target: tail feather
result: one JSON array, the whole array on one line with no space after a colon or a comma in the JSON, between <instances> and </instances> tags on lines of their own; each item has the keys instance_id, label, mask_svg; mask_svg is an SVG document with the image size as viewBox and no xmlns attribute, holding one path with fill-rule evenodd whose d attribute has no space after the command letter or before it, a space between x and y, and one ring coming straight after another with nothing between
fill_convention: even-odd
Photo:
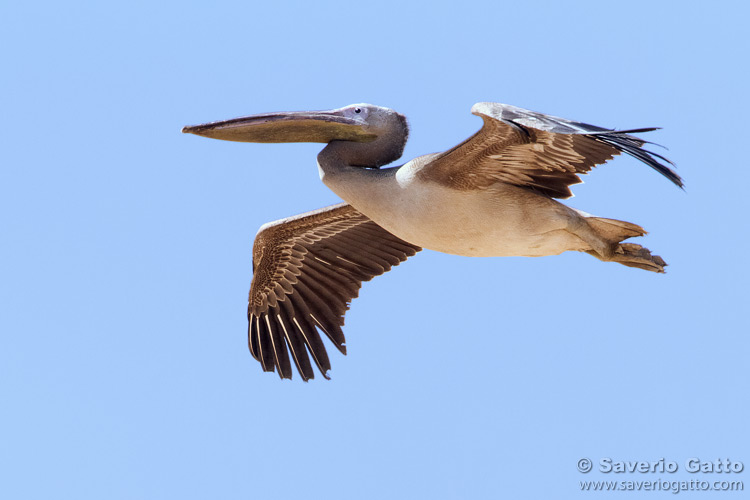
<instances>
[{"instance_id":1,"label":"tail feather","mask_svg":"<svg viewBox=\"0 0 750 500\"><path fill-rule=\"evenodd\" d=\"M648 233L640 226L629 222L598 217L587 217L586 220L591 227L595 230L600 237L602 237L610 243L619 243L627 238L643 236Z\"/></svg>"}]
</instances>

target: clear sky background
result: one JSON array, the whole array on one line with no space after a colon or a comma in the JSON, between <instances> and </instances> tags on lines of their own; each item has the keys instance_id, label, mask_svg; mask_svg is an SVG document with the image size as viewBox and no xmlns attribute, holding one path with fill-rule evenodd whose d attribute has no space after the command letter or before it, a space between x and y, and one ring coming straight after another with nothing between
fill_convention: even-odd
<instances>
[{"instance_id":1,"label":"clear sky background","mask_svg":"<svg viewBox=\"0 0 750 500\"><path fill-rule=\"evenodd\" d=\"M748 14L742 2L399 2L3 2L0 13L3 74L0 89L0 497L44 499L457 498L590 498L618 496L580 491L579 480L744 479L745 493L682 493L680 498L741 498L750 489L748 255ZM251 277L251 247L255 231L266 222L336 203L339 199L318 180L315 144L258 145L215 141L179 133L182 126L261 112L331 108L364 101L394 108L409 117L412 132L404 158L451 148L482 125L468 110L477 101L497 101L612 128L665 127L647 138L666 146L687 186L684 192L633 159L620 157L587 176L569 204L590 213L637 222L651 232L642 242L670 263L667 275L658 275L570 253L556 257L473 259L426 251L365 286L346 317L348 357L332 352L332 381L283 381L263 372L246 348L246 300ZM680 471L674 475L579 473L575 463L581 458L678 462ZM684 462L690 458L743 460L746 470L740 475L685 473ZM630 493L627 498L659 498L670 493Z\"/></svg>"}]
</instances>

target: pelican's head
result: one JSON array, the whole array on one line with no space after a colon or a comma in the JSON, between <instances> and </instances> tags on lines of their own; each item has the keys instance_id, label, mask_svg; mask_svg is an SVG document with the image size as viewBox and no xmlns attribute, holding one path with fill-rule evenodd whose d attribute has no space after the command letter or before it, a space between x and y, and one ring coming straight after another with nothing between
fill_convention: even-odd
<instances>
[{"instance_id":1,"label":"pelican's head","mask_svg":"<svg viewBox=\"0 0 750 500\"><path fill-rule=\"evenodd\" d=\"M369 147L355 148L362 152L357 160L360 166L379 167L400 157L408 135L408 126L404 116L388 108L362 103L325 111L282 112L261 114L192 126L183 127L182 132L218 139L242 142L271 143L306 142L331 143L335 141L343 141L351 143L372 143ZM378 155L373 154L377 149Z\"/></svg>"}]
</instances>

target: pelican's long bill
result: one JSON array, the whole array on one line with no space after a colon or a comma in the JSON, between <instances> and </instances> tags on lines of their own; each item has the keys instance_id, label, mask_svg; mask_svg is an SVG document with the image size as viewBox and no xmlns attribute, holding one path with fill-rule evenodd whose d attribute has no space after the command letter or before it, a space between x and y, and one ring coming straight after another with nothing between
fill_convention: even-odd
<instances>
[{"instance_id":1,"label":"pelican's long bill","mask_svg":"<svg viewBox=\"0 0 750 500\"><path fill-rule=\"evenodd\" d=\"M268 113L192 126L187 126L182 129L182 133L190 133L205 137L240 142L267 143L284 143L305 142L328 143L334 140L361 142L370 142L378 137L365 131L361 121L353 117L346 116L343 109L329 111L289 112Z\"/></svg>"}]
</instances>

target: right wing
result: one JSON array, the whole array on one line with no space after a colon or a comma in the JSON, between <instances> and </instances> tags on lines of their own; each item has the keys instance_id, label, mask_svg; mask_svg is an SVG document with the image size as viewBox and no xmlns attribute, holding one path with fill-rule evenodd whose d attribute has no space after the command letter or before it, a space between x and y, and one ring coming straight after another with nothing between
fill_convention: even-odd
<instances>
[{"instance_id":1,"label":"right wing","mask_svg":"<svg viewBox=\"0 0 750 500\"><path fill-rule=\"evenodd\" d=\"M429 164L418 173L425 180L434 181L457 190L483 189L498 182L528 188L554 198L566 198L572 196L569 186L581 182L579 175L587 173L594 167L621 153L631 155L657 171L678 186L683 186L680 176L666 165L672 163L662 156L642 148L646 141L628 134L655 130L651 128L623 131L617 131L543 114L504 104L485 102L472 106L472 113L481 117L484 122L483 128L470 138L448 151L430 158Z\"/></svg>"}]
</instances>

